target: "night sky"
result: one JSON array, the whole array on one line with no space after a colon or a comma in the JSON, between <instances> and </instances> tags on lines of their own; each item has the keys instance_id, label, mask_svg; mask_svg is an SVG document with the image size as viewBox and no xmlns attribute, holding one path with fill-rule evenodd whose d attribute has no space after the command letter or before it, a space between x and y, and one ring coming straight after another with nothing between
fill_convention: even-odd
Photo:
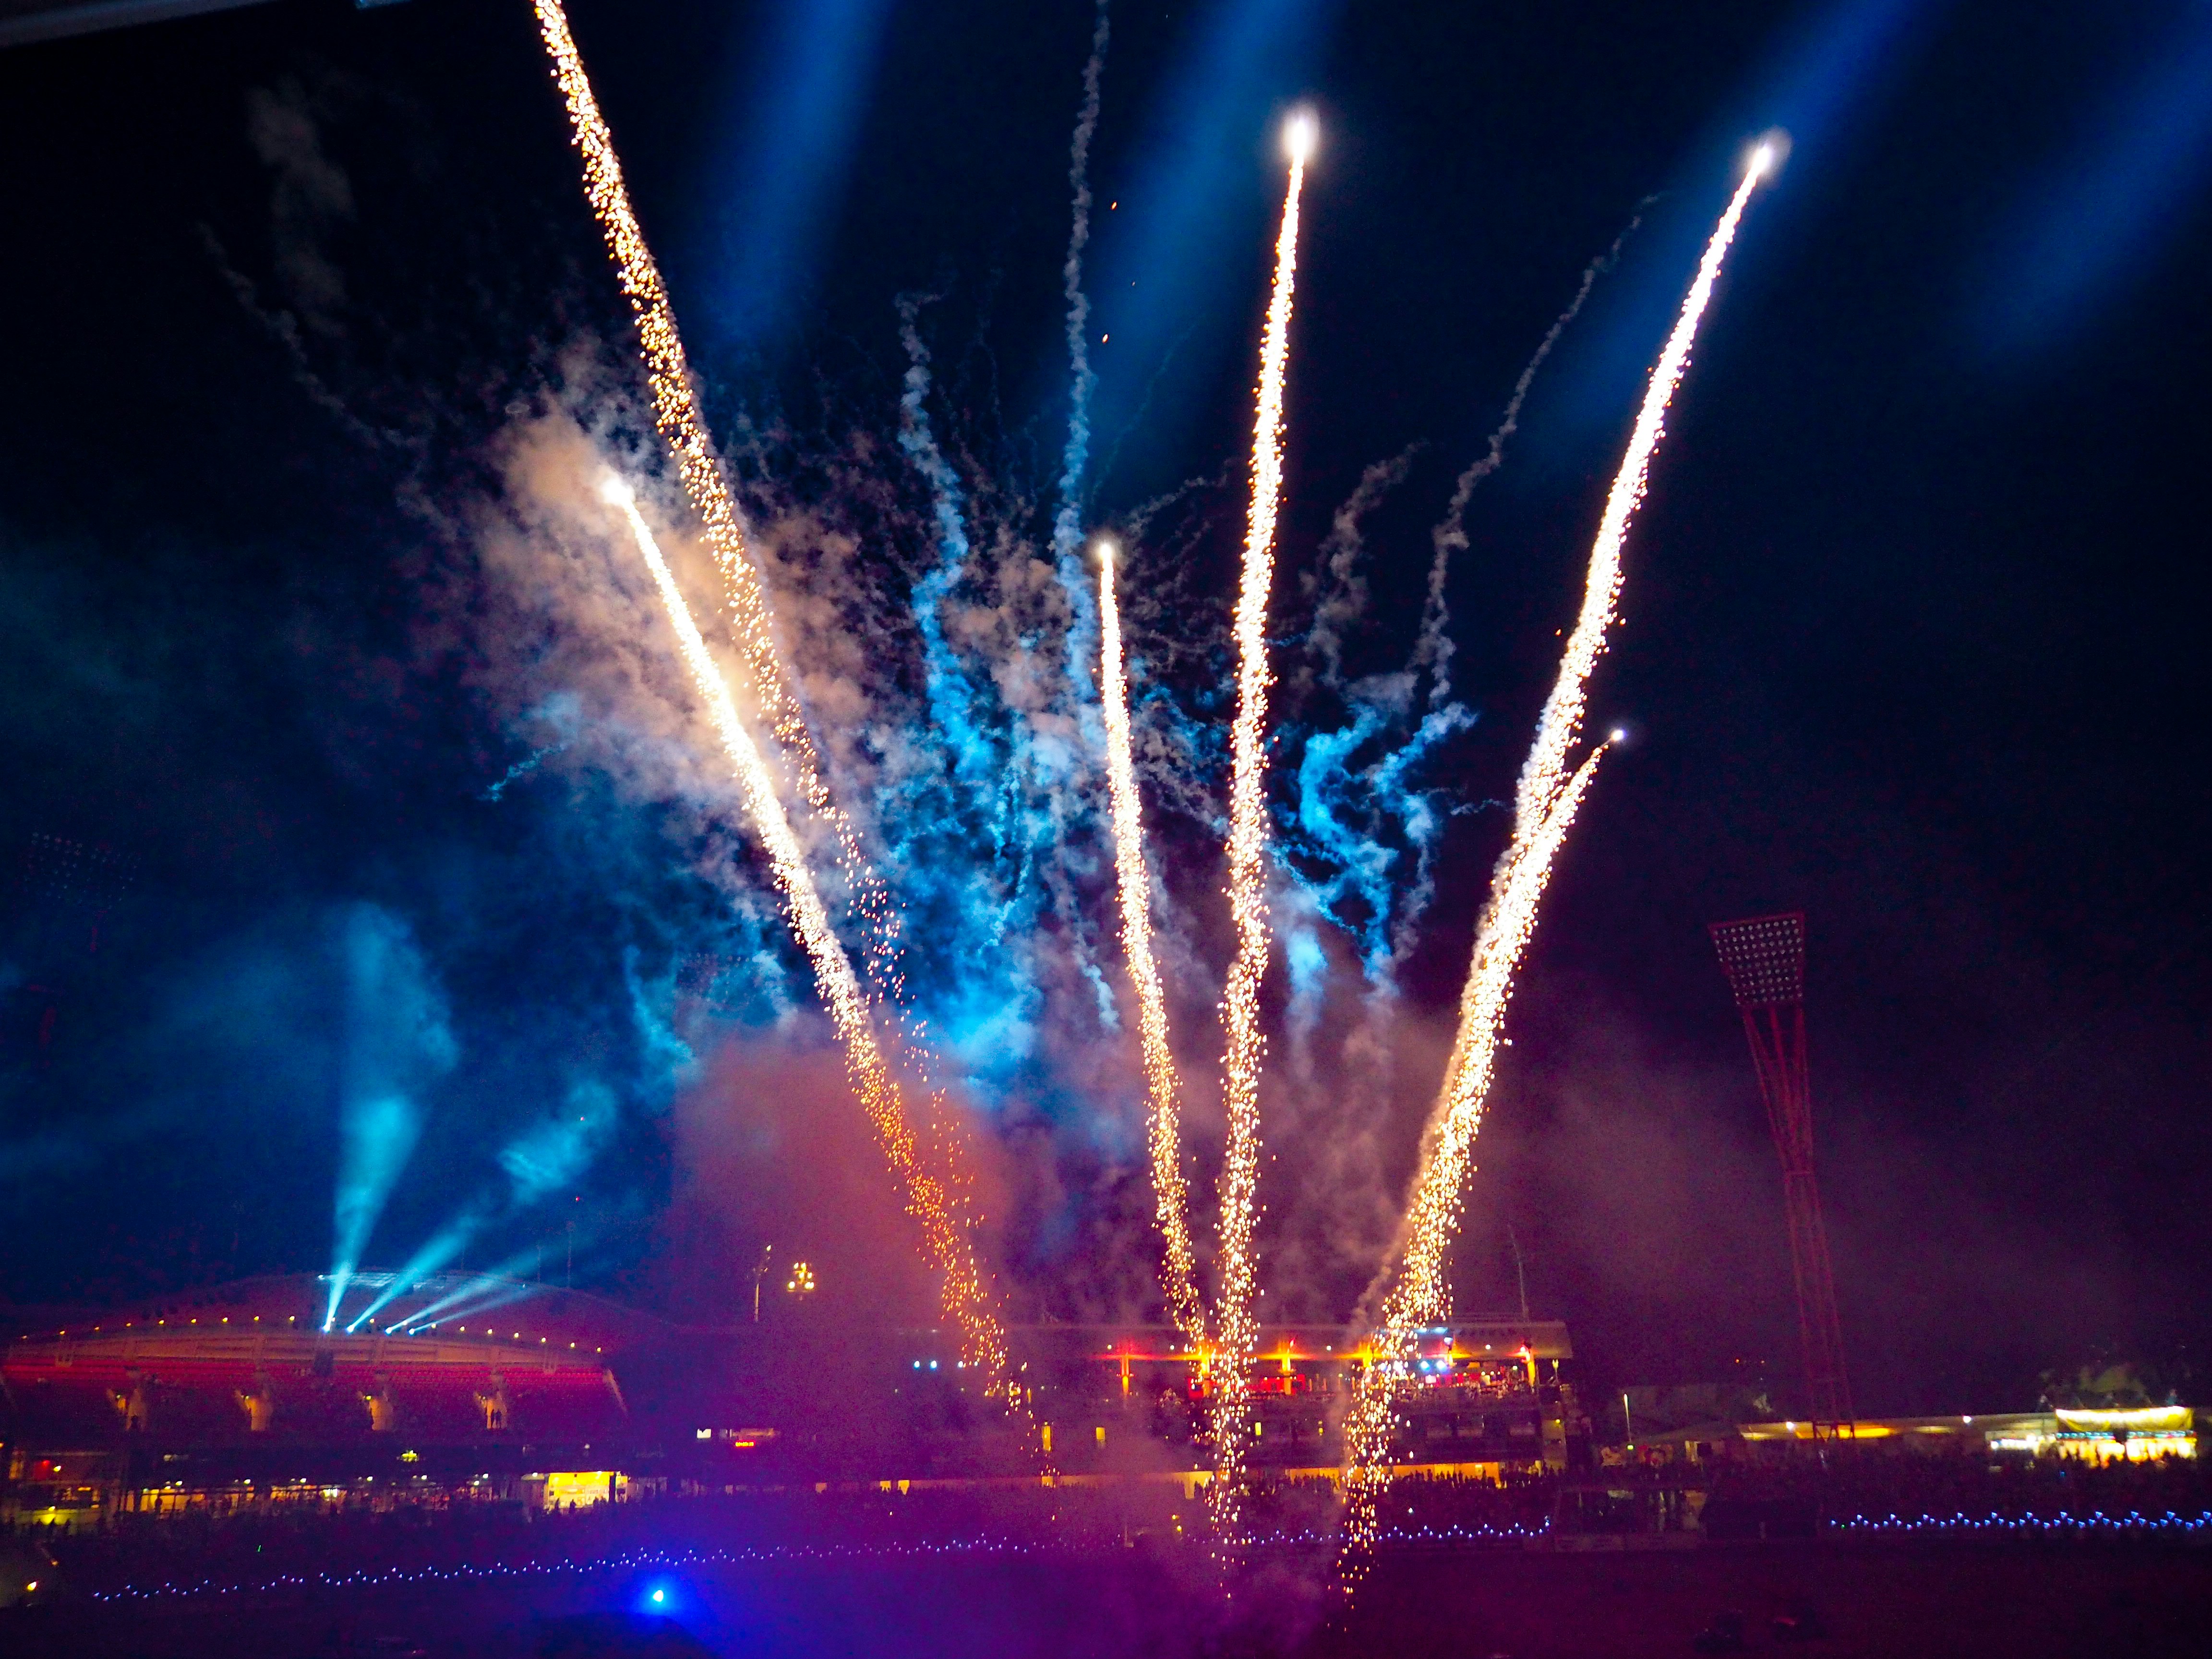
<instances>
[{"instance_id":1,"label":"night sky","mask_svg":"<svg viewBox=\"0 0 2212 1659\"><path fill-rule=\"evenodd\" d=\"M1748 143L1780 127L1792 149L1753 203L1631 537L1626 625L1599 673L1592 718L1629 732L1554 876L1510 1025L1458 1252L1459 1306L1508 1306L1510 1224L1539 1311L1567 1319L1590 1376L1613 1383L1796 1372L1780 1180L1708 922L1801 908L1808 915L1813 1075L1846 1351L1862 1410L2002 1410L2033 1404L2039 1373L2097 1351L2182 1374L2212 1316L2205 846L2212 8L2203 2L1342 5L1331 0L1115 8L1093 159L1089 525L1131 544L1149 809L1200 1167L1211 1176L1227 605L1285 111L1322 123L1308 189L1274 616L1281 943L1263 1198L1270 1314L1342 1317L1441 1071L1474 915L1641 383ZM848 1277L904 1250L792 949L634 575L582 536L547 482L563 456L621 453L649 475L626 319L523 0L299 1L0 52L0 1297L63 1304L328 1265L347 1123L371 1097L406 1102L365 1261L394 1267L442 1228L462 1261L578 1281L710 1323L766 1238ZM918 1000L990 1153L995 1244L1016 1316L1145 1317L1152 1249L1095 779L999 908L969 823L933 808L945 733L927 716L916 575L934 559L929 492L901 442L906 295L933 378L924 406L962 483L980 558L1048 538L1068 388L1060 281L1088 1L775 0L712 7L577 0L571 15L682 319L716 431L766 548L787 643L914 928ZM1316 741L1355 721L1412 647L1431 549L1455 478L1592 260L1621 238L1482 486L1450 568L1450 694L1467 718L1389 801L1347 774L1332 798L1410 908L1425 802L1434 899L1389 967L1363 981L1358 903L1303 819ZM1329 670L1313 640L1334 522L1364 471L1405 459L1359 530L1364 589ZM1004 688L1058 647L1017 605L969 620L968 667ZM107 850L97 875L58 878L51 841ZM1389 1067L1354 1040L1386 997ZM1303 948L1328 988L1307 1006L1285 965Z\"/></svg>"}]
</instances>

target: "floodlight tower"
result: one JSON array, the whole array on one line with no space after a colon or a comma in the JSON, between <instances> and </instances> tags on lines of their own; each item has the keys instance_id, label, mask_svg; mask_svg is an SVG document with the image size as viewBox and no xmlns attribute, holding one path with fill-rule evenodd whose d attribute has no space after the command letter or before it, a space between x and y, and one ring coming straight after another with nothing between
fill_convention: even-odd
<instances>
[{"instance_id":1,"label":"floodlight tower","mask_svg":"<svg viewBox=\"0 0 2212 1659\"><path fill-rule=\"evenodd\" d=\"M1712 924L1710 931L1742 1018L1784 1176L1789 1233L1798 1302L1804 1363L1815 1426L1849 1425L1852 1415L1830 1261L1815 1175L1803 1005L1804 917L1800 912Z\"/></svg>"}]
</instances>

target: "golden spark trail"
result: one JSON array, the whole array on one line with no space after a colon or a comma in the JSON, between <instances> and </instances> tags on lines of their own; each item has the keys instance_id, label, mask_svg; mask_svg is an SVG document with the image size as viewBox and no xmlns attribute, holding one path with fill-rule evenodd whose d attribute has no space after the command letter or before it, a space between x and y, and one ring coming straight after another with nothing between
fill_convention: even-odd
<instances>
[{"instance_id":1,"label":"golden spark trail","mask_svg":"<svg viewBox=\"0 0 2212 1659\"><path fill-rule=\"evenodd\" d=\"M865 991L829 917L767 762L751 737L648 525L625 485L610 479L604 493L625 519L678 635L679 649L732 766L745 806L767 852L790 926L812 963L821 998L845 1047L848 1075L922 1234L926 1258L945 1279L944 1305L960 1328L963 1355L972 1352L995 1387L1006 1377L1006 1353L1003 1333L988 1310L986 1290L960 1203L927 1165L902 1109L898 1088L878 1043Z\"/></svg>"},{"instance_id":2,"label":"golden spark trail","mask_svg":"<svg viewBox=\"0 0 2212 1659\"><path fill-rule=\"evenodd\" d=\"M1771 147L1763 143L1755 150L1731 201L1712 234L1669 337L1651 376L1639 415L1610 493L1589 558L1584 601L1566 646L1516 793L1516 846L1532 836L1556 797L1585 710L1587 681L1604 648L1624 580L1622 554L1629 526L1647 490L1650 461L1663 434L1666 411L1688 363L1692 343L1749 198L1773 161Z\"/></svg>"},{"instance_id":3,"label":"golden spark trail","mask_svg":"<svg viewBox=\"0 0 2212 1659\"><path fill-rule=\"evenodd\" d=\"M1149 914L1150 874L1144 850L1141 805L1133 763L1127 687L1115 593L1115 549L1110 541L1100 544L1101 688L1122 938L1128 970L1137 994L1141 1048L1150 1104L1148 1138L1157 1215L1164 1247L1163 1291L1170 1317L1194 1352L1206 1348L1206 1317L1196 1281L1178 1130L1179 1083L1172 1055L1163 990L1153 955Z\"/></svg>"},{"instance_id":4,"label":"golden spark trail","mask_svg":"<svg viewBox=\"0 0 2212 1659\"><path fill-rule=\"evenodd\" d=\"M656 426L671 449L687 495L703 522L755 695L804 802L831 834L866 943L863 964L874 1001L886 1007L914 1038L921 1036L899 1011L898 915L884 885L866 860L853 823L830 796L810 732L777 653L766 601L723 471L698 411L687 359L662 277L633 210L614 145L559 0L532 0L542 36L582 161L586 195L599 225L639 331ZM928 1245L933 1262L965 1262L959 1272L948 1268L941 1293L946 1310L963 1338L962 1358L1011 1403L1014 1399L1003 1338L973 1256L967 1193L971 1182L942 1100L933 1091L929 1119L932 1160L945 1172L944 1179L927 1173L898 1108L896 1091L872 1029L867 1029L868 1066L855 1065L855 1079L892 1090L887 1102L863 1091L864 1106L882 1131L886 1109L896 1115L898 1133L885 1139L914 1206L926 1206L925 1233L949 1228L958 1235L957 1251ZM919 1041L909 1043L909 1059L918 1071L922 1066ZM853 972L840 945L837 954L848 980ZM854 1039L839 1015L851 1055Z\"/></svg>"},{"instance_id":5,"label":"golden spark trail","mask_svg":"<svg viewBox=\"0 0 2212 1659\"><path fill-rule=\"evenodd\" d=\"M1352 1549L1363 1552L1374 1540L1376 1499L1382 1485L1394 1419L1392 1396L1407 1372L1413 1333L1449 1311L1444 1273L1516 968L1535 925L1549 870L1607 745L1600 745L1570 775L1567 760L1586 710L1588 678L1604 648L1623 581L1622 553L1628 528L1647 489L1649 465L1663 433L1665 412L1689 361L1691 346L1749 198L1775 159L1771 145L1759 145L1711 237L1651 379L1592 547L1582 611L1566 646L1517 787L1514 834L1493 874L1492 899L1480 924L1462 1000L1459 1030L1439 1099L1425 1135L1420 1168L1399 1237L1397 1261L1379 1282L1388 1282L1370 1359L1346 1426L1347 1523Z\"/></svg>"},{"instance_id":6,"label":"golden spark trail","mask_svg":"<svg viewBox=\"0 0 2212 1659\"><path fill-rule=\"evenodd\" d=\"M1385 1484L1397 1389L1408 1376L1413 1334L1438 1317L1444 1251L1458 1224L1460 1200L1516 971L1537 922L1540 899L1557 855L1607 745L1599 745L1566 781L1543 823L1494 894L1462 1000L1460 1036L1447 1074L1442 1114L1425 1139L1423 1167L1401 1234L1407 1239L1405 1264L1387 1297L1345 1425L1347 1528L1351 1547L1364 1552L1374 1540L1376 1501Z\"/></svg>"},{"instance_id":7,"label":"golden spark trail","mask_svg":"<svg viewBox=\"0 0 2212 1659\"><path fill-rule=\"evenodd\" d=\"M1228 891L1238 942L1224 996L1227 1037L1224 1089L1228 1134L1221 1176L1216 1321L1218 1362L1213 1367L1211 1424L1216 1474L1208 1492L1217 1534L1226 1540L1236 1528L1249 1411L1249 1365L1257 1341L1253 1240L1260 1142L1258 1091L1265 1050L1257 999L1269 951L1264 887L1265 826L1263 783L1268 685L1266 624L1282 476L1281 429L1303 177L1316 131L1311 116L1295 116L1285 131L1291 167L1276 249L1275 274L1263 337L1254 440L1252 494L1234 629L1239 654L1237 710L1232 727L1232 769L1228 843Z\"/></svg>"},{"instance_id":8,"label":"golden spark trail","mask_svg":"<svg viewBox=\"0 0 2212 1659\"><path fill-rule=\"evenodd\" d=\"M880 996L895 986L897 921L884 886L868 865L851 822L830 796L810 732L777 654L768 607L720 464L698 410L687 357L662 277L632 207L611 131L604 119L559 0L532 0L544 44L571 122L572 139L582 159L586 196L599 225L639 331L656 426L671 450L687 495L702 520L725 590L737 640L754 683L755 695L809 808L832 830L840 860L869 935L866 971Z\"/></svg>"}]
</instances>

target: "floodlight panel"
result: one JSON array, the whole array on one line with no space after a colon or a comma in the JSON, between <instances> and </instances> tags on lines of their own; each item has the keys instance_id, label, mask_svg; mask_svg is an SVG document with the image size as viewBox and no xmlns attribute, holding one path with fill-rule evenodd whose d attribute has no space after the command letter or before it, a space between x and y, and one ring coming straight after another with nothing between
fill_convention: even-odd
<instances>
[{"instance_id":1,"label":"floodlight panel","mask_svg":"<svg viewBox=\"0 0 2212 1659\"><path fill-rule=\"evenodd\" d=\"M1803 1000L1804 917L1801 912L1713 924L1710 928L1722 966L1740 1007L1801 1005Z\"/></svg>"},{"instance_id":2,"label":"floodlight panel","mask_svg":"<svg viewBox=\"0 0 2212 1659\"><path fill-rule=\"evenodd\" d=\"M47 833L33 832L29 836L21 869L21 885L32 897L102 911L112 907L130 886L135 872L135 860L109 847L87 844Z\"/></svg>"}]
</instances>

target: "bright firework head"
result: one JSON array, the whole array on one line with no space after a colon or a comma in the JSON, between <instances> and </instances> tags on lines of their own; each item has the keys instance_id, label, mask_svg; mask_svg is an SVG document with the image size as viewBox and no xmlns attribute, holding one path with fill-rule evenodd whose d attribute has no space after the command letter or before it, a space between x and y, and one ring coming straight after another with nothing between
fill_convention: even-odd
<instances>
[{"instance_id":1,"label":"bright firework head","mask_svg":"<svg viewBox=\"0 0 2212 1659\"><path fill-rule=\"evenodd\" d=\"M1302 167L1310 160L1318 141L1318 121L1310 110L1301 110L1293 113L1285 124L1283 141L1285 154L1293 164Z\"/></svg>"},{"instance_id":2,"label":"bright firework head","mask_svg":"<svg viewBox=\"0 0 2212 1659\"><path fill-rule=\"evenodd\" d=\"M610 471L603 476L599 485L599 494L601 500L609 505L624 510L633 507L635 501L635 492L627 482L618 475Z\"/></svg>"},{"instance_id":3,"label":"bright firework head","mask_svg":"<svg viewBox=\"0 0 2212 1659\"><path fill-rule=\"evenodd\" d=\"M1754 143L1746 161L1746 176L1767 181L1777 176L1788 159L1791 147L1790 137L1785 130L1776 127L1761 135Z\"/></svg>"}]
</instances>

